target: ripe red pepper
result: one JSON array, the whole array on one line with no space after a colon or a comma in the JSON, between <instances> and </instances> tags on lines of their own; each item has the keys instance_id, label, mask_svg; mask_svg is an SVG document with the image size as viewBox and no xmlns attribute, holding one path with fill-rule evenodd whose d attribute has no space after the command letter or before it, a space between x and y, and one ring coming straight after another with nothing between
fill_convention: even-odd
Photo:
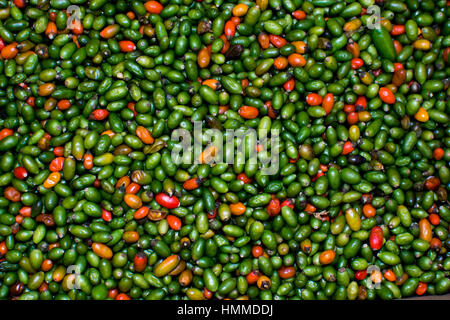
<instances>
[{"instance_id":1,"label":"ripe red pepper","mask_svg":"<svg viewBox=\"0 0 450 320\"><path fill-rule=\"evenodd\" d=\"M440 179L436 177L433 176L428 178L427 179L425 182L425 186L427 190L431 190L433 191L438 189L440 185Z\"/></svg>"},{"instance_id":2,"label":"ripe red pepper","mask_svg":"<svg viewBox=\"0 0 450 320\"><path fill-rule=\"evenodd\" d=\"M252 182L252 179L248 177L247 176L245 173L241 173L237 175L237 180L239 180L243 182L245 184Z\"/></svg>"},{"instance_id":3,"label":"ripe red pepper","mask_svg":"<svg viewBox=\"0 0 450 320\"><path fill-rule=\"evenodd\" d=\"M27 170L25 168L18 166L20 167L16 167L13 172L15 177L18 179L22 180L26 178L28 175Z\"/></svg>"},{"instance_id":4,"label":"ripe red pepper","mask_svg":"<svg viewBox=\"0 0 450 320\"><path fill-rule=\"evenodd\" d=\"M376 226L372 228L369 238L370 246L373 250L380 250L383 244L383 231L381 227L377 226Z\"/></svg>"},{"instance_id":5,"label":"ripe red pepper","mask_svg":"<svg viewBox=\"0 0 450 320\"><path fill-rule=\"evenodd\" d=\"M348 113L347 117L347 121L349 125L353 125L357 123L359 119L358 118L358 114L355 112L351 112L349 113Z\"/></svg>"},{"instance_id":6,"label":"ripe red pepper","mask_svg":"<svg viewBox=\"0 0 450 320\"><path fill-rule=\"evenodd\" d=\"M321 171L317 171L319 172L316 174L316 176L311 179L312 181L313 182L314 182L320 177L324 175L325 174Z\"/></svg>"},{"instance_id":7,"label":"ripe red pepper","mask_svg":"<svg viewBox=\"0 0 450 320\"><path fill-rule=\"evenodd\" d=\"M269 40L271 44L278 48L280 48L287 44L287 42L283 37L272 34L269 35Z\"/></svg>"},{"instance_id":8,"label":"ripe red pepper","mask_svg":"<svg viewBox=\"0 0 450 320\"><path fill-rule=\"evenodd\" d=\"M295 87L295 80L296 79L292 78L290 79L284 83L283 88L288 92L292 91Z\"/></svg>"},{"instance_id":9,"label":"ripe red pepper","mask_svg":"<svg viewBox=\"0 0 450 320\"><path fill-rule=\"evenodd\" d=\"M101 216L103 220L108 222L112 220L112 214L111 212L106 210L102 208L101 211L102 209L102 216Z\"/></svg>"},{"instance_id":10,"label":"ripe red pepper","mask_svg":"<svg viewBox=\"0 0 450 320\"><path fill-rule=\"evenodd\" d=\"M178 207L180 203L178 198L176 196L172 196L172 197L164 193L160 193L155 196L155 198L156 202L162 206L169 209L173 209Z\"/></svg>"},{"instance_id":11,"label":"ripe red pepper","mask_svg":"<svg viewBox=\"0 0 450 320\"><path fill-rule=\"evenodd\" d=\"M109 114L108 110L104 109L97 109L92 112L92 114L93 118L100 121L105 119Z\"/></svg>"},{"instance_id":12,"label":"ripe red pepper","mask_svg":"<svg viewBox=\"0 0 450 320\"><path fill-rule=\"evenodd\" d=\"M228 20L225 24L224 32L228 39L229 38L234 37L236 30L236 24L232 22L234 21Z\"/></svg>"},{"instance_id":13,"label":"ripe red pepper","mask_svg":"<svg viewBox=\"0 0 450 320\"><path fill-rule=\"evenodd\" d=\"M289 199L284 200L281 204L281 208L285 206L287 206L293 209L294 209L294 205L293 200Z\"/></svg>"},{"instance_id":14,"label":"ripe red pepper","mask_svg":"<svg viewBox=\"0 0 450 320\"><path fill-rule=\"evenodd\" d=\"M177 231L181 229L182 225L182 224L181 220L177 217L173 215L168 215L166 218L167 221L171 229L175 230Z\"/></svg>"},{"instance_id":15,"label":"ripe red pepper","mask_svg":"<svg viewBox=\"0 0 450 320\"><path fill-rule=\"evenodd\" d=\"M353 144L351 142L347 141L347 143L346 141L343 147L343 149L341 153L342 155L346 155L350 153L354 150Z\"/></svg>"},{"instance_id":16,"label":"ripe red pepper","mask_svg":"<svg viewBox=\"0 0 450 320\"><path fill-rule=\"evenodd\" d=\"M275 198L271 199L266 209L269 215L269 216L273 217L277 216L280 212L281 210L280 203L279 199Z\"/></svg>"},{"instance_id":17,"label":"ripe red pepper","mask_svg":"<svg viewBox=\"0 0 450 320\"><path fill-rule=\"evenodd\" d=\"M364 64L363 60L360 58L353 58L351 61L351 69L356 70L362 67Z\"/></svg>"},{"instance_id":18,"label":"ripe red pepper","mask_svg":"<svg viewBox=\"0 0 450 320\"><path fill-rule=\"evenodd\" d=\"M291 266L282 266L278 271L278 275L279 273L280 278L284 279L288 279L294 277L296 272L295 268Z\"/></svg>"},{"instance_id":19,"label":"ripe red pepper","mask_svg":"<svg viewBox=\"0 0 450 320\"><path fill-rule=\"evenodd\" d=\"M321 104L323 100L322 96L316 93L311 93L307 95L306 100L307 104L311 106L317 106Z\"/></svg>"},{"instance_id":20,"label":"ripe red pepper","mask_svg":"<svg viewBox=\"0 0 450 320\"><path fill-rule=\"evenodd\" d=\"M297 20L304 20L306 17L306 13L304 11L300 10L295 10L297 11L292 12L292 16Z\"/></svg>"},{"instance_id":21,"label":"ripe red pepper","mask_svg":"<svg viewBox=\"0 0 450 320\"><path fill-rule=\"evenodd\" d=\"M365 96L359 96L356 101L355 104L355 110L357 111L361 111L365 110L367 105L367 101Z\"/></svg>"},{"instance_id":22,"label":"ripe red pepper","mask_svg":"<svg viewBox=\"0 0 450 320\"><path fill-rule=\"evenodd\" d=\"M183 188L186 190L192 190L196 189L202 184L202 180L200 178L196 177L195 177L188 180L183 183Z\"/></svg>"},{"instance_id":23,"label":"ripe red pepper","mask_svg":"<svg viewBox=\"0 0 450 320\"><path fill-rule=\"evenodd\" d=\"M216 208L211 212L207 212L207 215L208 219L214 219L217 215L217 208Z\"/></svg>"},{"instance_id":24,"label":"ripe red pepper","mask_svg":"<svg viewBox=\"0 0 450 320\"><path fill-rule=\"evenodd\" d=\"M144 252L138 252L135 256L133 261L134 265L135 271L140 272L144 271L144 270L147 265L148 258L147 257Z\"/></svg>"},{"instance_id":25,"label":"ripe red pepper","mask_svg":"<svg viewBox=\"0 0 450 320\"><path fill-rule=\"evenodd\" d=\"M361 280L365 279L367 275L367 271L365 270L360 270L355 273L355 279L360 280Z\"/></svg>"},{"instance_id":26,"label":"ripe red pepper","mask_svg":"<svg viewBox=\"0 0 450 320\"><path fill-rule=\"evenodd\" d=\"M136 45L131 41L127 40L121 40L123 41L119 41L119 45L121 50L121 52L131 52L135 50L136 49Z\"/></svg>"}]
</instances>

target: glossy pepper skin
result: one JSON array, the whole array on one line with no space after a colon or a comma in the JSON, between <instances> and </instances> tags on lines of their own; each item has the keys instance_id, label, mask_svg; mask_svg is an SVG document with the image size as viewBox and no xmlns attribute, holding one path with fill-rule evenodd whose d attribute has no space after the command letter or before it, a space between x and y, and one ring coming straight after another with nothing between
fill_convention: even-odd
<instances>
[{"instance_id":1,"label":"glossy pepper skin","mask_svg":"<svg viewBox=\"0 0 450 320\"><path fill-rule=\"evenodd\" d=\"M450 185L449 74L450 32L448 0L343 1L327 0L251 0L247 1L148 0L0 1L0 300L141 300L182 299L321 300L386 300L414 296L446 294L450 291L449 189ZM176 133L181 130L200 138L200 149L177 153ZM211 132L231 141L222 149L206 137ZM253 128L258 136L233 137L229 132L244 133ZM213 163L222 151L224 160L235 160ZM194 130L201 122L203 138ZM77 272L77 289L70 288ZM372 5L380 7L378 20ZM72 9L80 8L80 20ZM270 175L265 169L275 165ZM248 161L253 153L257 162Z\"/></svg>"},{"instance_id":2,"label":"glossy pepper skin","mask_svg":"<svg viewBox=\"0 0 450 320\"><path fill-rule=\"evenodd\" d=\"M155 196L155 198L156 202L162 206L169 209L173 209L178 207L179 205L179 201L177 197L175 196L173 196L171 197L164 193L160 193Z\"/></svg>"},{"instance_id":3,"label":"glossy pepper skin","mask_svg":"<svg viewBox=\"0 0 450 320\"><path fill-rule=\"evenodd\" d=\"M374 250L380 250L383 245L383 230L378 226L374 226L376 227L373 227L370 233L369 239L370 243L370 247Z\"/></svg>"}]
</instances>

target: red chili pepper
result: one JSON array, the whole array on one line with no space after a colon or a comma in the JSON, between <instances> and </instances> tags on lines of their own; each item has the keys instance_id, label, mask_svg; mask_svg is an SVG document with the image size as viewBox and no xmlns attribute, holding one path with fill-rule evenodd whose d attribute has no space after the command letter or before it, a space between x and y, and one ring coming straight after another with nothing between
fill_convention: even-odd
<instances>
[{"instance_id":1,"label":"red chili pepper","mask_svg":"<svg viewBox=\"0 0 450 320\"><path fill-rule=\"evenodd\" d=\"M26 178L28 175L27 170L25 168L18 166L20 167L16 167L13 172L15 177L18 179L22 180Z\"/></svg>"},{"instance_id":2,"label":"red chili pepper","mask_svg":"<svg viewBox=\"0 0 450 320\"><path fill-rule=\"evenodd\" d=\"M164 193L160 193L155 196L155 198L156 202L162 206L169 209L173 209L178 207L180 203L178 198L177 197L173 195L172 197Z\"/></svg>"},{"instance_id":3,"label":"red chili pepper","mask_svg":"<svg viewBox=\"0 0 450 320\"><path fill-rule=\"evenodd\" d=\"M211 212L207 212L207 215L208 219L214 219L216 217L217 213L217 208L216 208Z\"/></svg>"},{"instance_id":4,"label":"red chili pepper","mask_svg":"<svg viewBox=\"0 0 450 320\"><path fill-rule=\"evenodd\" d=\"M144 271L144 270L147 265L148 259L145 253L141 252L139 252L135 255L133 263L134 265L135 271L140 272Z\"/></svg>"},{"instance_id":5,"label":"red chili pepper","mask_svg":"<svg viewBox=\"0 0 450 320\"><path fill-rule=\"evenodd\" d=\"M224 31L224 35L225 34L227 38L230 38L234 36L236 31L236 25L233 21L229 20L225 23Z\"/></svg>"},{"instance_id":6,"label":"red chili pepper","mask_svg":"<svg viewBox=\"0 0 450 320\"><path fill-rule=\"evenodd\" d=\"M100 179L95 179L93 185L95 188L100 188L101 184L101 183Z\"/></svg>"},{"instance_id":7,"label":"red chili pepper","mask_svg":"<svg viewBox=\"0 0 450 320\"><path fill-rule=\"evenodd\" d=\"M431 224L436 226L440 224L440 218L438 214L433 213L429 215L428 219L429 219Z\"/></svg>"},{"instance_id":8,"label":"red chili pepper","mask_svg":"<svg viewBox=\"0 0 450 320\"><path fill-rule=\"evenodd\" d=\"M385 87L381 87L379 90L379 95L381 100L386 103L389 104L394 104L396 100L395 96L392 92L392 91Z\"/></svg>"},{"instance_id":9,"label":"red chili pepper","mask_svg":"<svg viewBox=\"0 0 450 320\"><path fill-rule=\"evenodd\" d=\"M280 48L287 44L287 42L283 37L272 34L269 35L269 40L271 44L278 48Z\"/></svg>"},{"instance_id":10,"label":"red chili pepper","mask_svg":"<svg viewBox=\"0 0 450 320\"><path fill-rule=\"evenodd\" d=\"M309 203L307 203L305 208L304 211L310 214L311 214L317 211L317 208L311 204Z\"/></svg>"},{"instance_id":11,"label":"red chili pepper","mask_svg":"<svg viewBox=\"0 0 450 320\"><path fill-rule=\"evenodd\" d=\"M256 283L261 275L261 273L257 270L253 270L248 274L246 276L247 283L251 285Z\"/></svg>"},{"instance_id":12,"label":"red chili pepper","mask_svg":"<svg viewBox=\"0 0 450 320\"><path fill-rule=\"evenodd\" d=\"M322 103L322 107L328 115L330 113L334 105L334 95L331 93L327 93L324 97Z\"/></svg>"},{"instance_id":13,"label":"red chili pepper","mask_svg":"<svg viewBox=\"0 0 450 320\"><path fill-rule=\"evenodd\" d=\"M182 224L181 220L177 217L173 215L168 215L166 218L167 221L169 225L172 229L177 231L181 229L182 225Z\"/></svg>"},{"instance_id":14,"label":"red chili pepper","mask_svg":"<svg viewBox=\"0 0 450 320\"><path fill-rule=\"evenodd\" d=\"M24 0L13 0L14 5L19 8L25 8L26 6L26 1Z\"/></svg>"},{"instance_id":15,"label":"red chili pepper","mask_svg":"<svg viewBox=\"0 0 450 320\"><path fill-rule=\"evenodd\" d=\"M440 185L440 179L436 177L432 176L432 177L427 178L425 182L425 186L428 190L432 190L433 191L438 189Z\"/></svg>"},{"instance_id":16,"label":"red chili pepper","mask_svg":"<svg viewBox=\"0 0 450 320\"><path fill-rule=\"evenodd\" d=\"M435 160L440 160L444 157L445 153L444 149L443 149L439 147L433 150L433 156Z\"/></svg>"},{"instance_id":17,"label":"red chili pepper","mask_svg":"<svg viewBox=\"0 0 450 320\"><path fill-rule=\"evenodd\" d=\"M369 239L370 247L374 250L380 250L383 244L383 231L381 227L377 226L376 226L374 227L373 227L370 233Z\"/></svg>"},{"instance_id":18,"label":"red chili pepper","mask_svg":"<svg viewBox=\"0 0 450 320\"><path fill-rule=\"evenodd\" d=\"M365 279L367 275L367 271L365 270L360 270L355 273L355 279L360 280L361 280Z\"/></svg>"},{"instance_id":19,"label":"red chili pepper","mask_svg":"<svg viewBox=\"0 0 450 320\"><path fill-rule=\"evenodd\" d=\"M365 96L359 96L356 101L355 104L355 111L361 111L366 109L367 105L367 101Z\"/></svg>"},{"instance_id":20,"label":"red chili pepper","mask_svg":"<svg viewBox=\"0 0 450 320\"><path fill-rule=\"evenodd\" d=\"M131 299L128 295L124 293L121 293L117 295L115 299L116 300L131 300Z\"/></svg>"},{"instance_id":21,"label":"red chili pepper","mask_svg":"<svg viewBox=\"0 0 450 320\"><path fill-rule=\"evenodd\" d=\"M346 114L347 112L347 114L355 111L356 110L355 105L350 104L346 104L345 106L344 104L344 109L343 109Z\"/></svg>"},{"instance_id":22,"label":"red chili pepper","mask_svg":"<svg viewBox=\"0 0 450 320\"><path fill-rule=\"evenodd\" d=\"M252 179L248 177L247 176L245 173L241 173L237 175L237 180L239 180L243 182L245 183L243 184L251 183L252 181Z\"/></svg>"},{"instance_id":23,"label":"red chili pepper","mask_svg":"<svg viewBox=\"0 0 450 320\"><path fill-rule=\"evenodd\" d=\"M355 112L350 112L347 116L347 120L348 124L352 125L357 123L359 121L358 114Z\"/></svg>"},{"instance_id":24,"label":"red chili pepper","mask_svg":"<svg viewBox=\"0 0 450 320\"><path fill-rule=\"evenodd\" d=\"M100 121L105 119L109 114L108 110L104 109L97 109L92 112L92 114L93 118Z\"/></svg>"},{"instance_id":25,"label":"red chili pepper","mask_svg":"<svg viewBox=\"0 0 450 320\"><path fill-rule=\"evenodd\" d=\"M283 88L288 92L292 91L293 89L294 91L295 85L295 80L296 79L292 78L291 79L287 81L283 84Z\"/></svg>"},{"instance_id":26,"label":"red chili pepper","mask_svg":"<svg viewBox=\"0 0 450 320\"><path fill-rule=\"evenodd\" d=\"M54 172L58 172L62 170L65 159L64 157L55 157L51 162L49 166L50 171Z\"/></svg>"},{"instance_id":27,"label":"red chili pepper","mask_svg":"<svg viewBox=\"0 0 450 320\"><path fill-rule=\"evenodd\" d=\"M134 194L138 193L141 187L139 184L132 182L126 187L125 192L128 194Z\"/></svg>"},{"instance_id":28,"label":"red chili pepper","mask_svg":"<svg viewBox=\"0 0 450 320\"><path fill-rule=\"evenodd\" d=\"M108 297L114 299L117 297L119 291L117 290L119 289L114 288L116 289L112 289L108 290Z\"/></svg>"},{"instance_id":29,"label":"red chili pepper","mask_svg":"<svg viewBox=\"0 0 450 320\"><path fill-rule=\"evenodd\" d=\"M425 293L426 293L428 287L427 283L421 282L419 282L419 284L416 290L416 294L420 296L424 294Z\"/></svg>"},{"instance_id":30,"label":"red chili pepper","mask_svg":"<svg viewBox=\"0 0 450 320\"><path fill-rule=\"evenodd\" d=\"M364 61L360 58L353 58L351 61L351 69L356 70L360 68L364 65Z\"/></svg>"},{"instance_id":31,"label":"red chili pepper","mask_svg":"<svg viewBox=\"0 0 450 320\"><path fill-rule=\"evenodd\" d=\"M13 133L14 133L12 129L7 128L3 128L0 132L0 141L5 138L11 135L13 135Z\"/></svg>"},{"instance_id":32,"label":"red chili pepper","mask_svg":"<svg viewBox=\"0 0 450 320\"><path fill-rule=\"evenodd\" d=\"M281 204L281 208L285 206L287 206L293 209L294 209L294 203L292 199L288 199L284 200Z\"/></svg>"},{"instance_id":33,"label":"red chili pepper","mask_svg":"<svg viewBox=\"0 0 450 320\"><path fill-rule=\"evenodd\" d=\"M278 215L280 213L281 209L280 203L279 199L275 198L272 198L274 199L271 199L266 209L270 217L274 217Z\"/></svg>"},{"instance_id":34,"label":"red chili pepper","mask_svg":"<svg viewBox=\"0 0 450 320\"><path fill-rule=\"evenodd\" d=\"M396 36L400 35L405 33L405 26L403 25L393 25L392 30L390 33L391 35Z\"/></svg>"},{"instance_id":35,"label":"red chili pepper","mask_svg":"<svg viewBox=\"0 0 450 320\"><path fill-rule=\"evenodd\" d=\"M135 50L136 49L136 45L131 41L127 40L121 40L123 41L119 41L119 45L121 50L121 52L131 52Z\"/></svg>"},{"instance_id":36,"label":"red chili pepper","mask_svg":"<svg viewBox=\"0 0 450 320\"><path fill-rule=\"evenodd\" d=\"M394 64L394 71L400 70L404 69L404 67L402 63L397 62L395 63Z\"/></svg>"},{"instance_id":37,"label":"red chili pepper","mask_svg":"<svg viewBox=\"0 0 450 320\"><path fill-rule=\"evenodd\" d=\"M35 97L31 96L32 97L28 97L26 101L26 103L34 108L35 106Z\"/></svg>"},{"instance_id":38,"label":"red chili pepper","mask_svg":"<svg viewBox=\"0 0 450 320\"><path fill-rule=\"evenodd\" d=\"M442 241L437 238L432 238L431 242L430 243L430 248L433 250L441 250L442 246Z\"/></svg>"},{"instance_id":39,"label":"red chili pepper","mask_svg":"<svg viewBox=\"0 0 450 320\"><path fill-rule=\"evenodd\" d=\"M296 272L295 268L291 266L282 266L278 271L279 276L283 279L286 279L291 278L295 276Z\"/></svg>"},{"instance_id":40,"label":"red chili pepper","mask_svg":"<svg viewBox=\"0 0 450 320\"><path fill-rule=\"evenodd\" d=\"M346 141L343 147L343 149L341 153L342 155L346 155L350 153L354 150L354 146L353 145L351 142L347 141L347 143Z\"/></svg>"},{"instance_id":41,"label":"red chili pepper","mask_svg":"<svg viewBox=\"0 0 450 320\"><path fill-rule=\"evenodd\" d=\"M130 102L127 104L127 108L131 110L131 112L132 110L135 117L137 114L137 112L135 110L135 104L134 102Z\"/></svg>"},{"instance_id":42,"label":"red chili pepper","mask_svg":"<svg viewBox=\"0 0 450 320\"><path fill-rule=\"evenodd\" d=\"M317 106L321 104L323 99L319 94L315 93L311 93L307 95L306 100L307 104L311 106Z\"/></svg>"},{"instance_id":43,"label":"red chili pepper","mask_svg":"<svg viewBox=\"0 0 450 320\"><path fill-rule=\"evenodd\" d=\"M264 252L263 248L260 246L256 245L252 247L252 255L256 258L257 258L263 254Z\"/></svg>"},{"instance_id":44,"label":"red chili pepper","mask_svg":"<svg viewBox=\"0 0 450 320\"><path fill-rule=\"evenodd\" d=\"M316 174L316 176L311 179L312 181L313 182L314 182L320 177L324 175L325 174L321 171L317 171L319 172Z\"/></svg>"},{"instance_id":45,"label":"red chili pepper","mask_svg":"<svg viewBox=\"0 0 450 320\"><path fill-rule=\"evenodd\" d=\"M102 216L101 216L104 221L109 222L112 220L112 216L111 212L106 210L102 208Z\"/></svg>"},{"instance_id":46,"label":"red chili pepper","mask_svg":"<svg viewBox=\"0 0 450 320\"><path fill-rule=\"evenodd\" d=\"M304 20L306 17L306 13L304 11L300 10L295 10L297 11L292 12L292 16L297 20Z\"/></svg>"},{"instance_id":47,"label":"red chili pepper","mask_svg":"<svg viewBox=\"0 0 450 320\"><path fill-rule=\"evenodd\" d=\"M202 184L202 180L200 178L196 177L195 177L188 180L183 183L183 188L186 190L192 190L196 189Z\"/></svg>"}]
</instances>

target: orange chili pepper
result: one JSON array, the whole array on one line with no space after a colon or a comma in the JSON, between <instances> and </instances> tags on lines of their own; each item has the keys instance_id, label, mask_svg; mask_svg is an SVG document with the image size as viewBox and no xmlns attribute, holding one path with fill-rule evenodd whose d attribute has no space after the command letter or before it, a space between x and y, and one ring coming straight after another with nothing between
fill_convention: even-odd
<instances>
[{"instance_id":1,"label":"orange chili pepper","mask_svg":"<svg viewBox=\"0 0 450 320\"><path fill-rule=\"evenodd\" d=\"M138 126L136 129L136 134L143 143L148 144L152 144L154 143L154 139L151 134L149 130L142 126Z\"/></svg>"},{"instance_id":2,"label":"orange chili pepper","mask_svg":"<svg viewBox=\"0 0 450 320\"><path fill-rule=\"evenodd\" d=\"M47 178L44 182L43 185L46 189L52 188L53 187L59 182L61 178L61 174L58 172L52 172Z\"/></svg>"},{"instance_id":3,"label":"orange chili pepper","mask_svg":"<svg viewBox=\"0 0 450 320\"><path fill-rule=\"evenodd\" d=\"M88 153L85 153L83 157L83 165L85 169L89 170L93 168L93 158L92 154Z\"/></svg>"},{"instance_id":4,"label":"orange chili pepper","mask_svg":"<svg viewBox=\"0 0 450 320\"><path fill-rule=\"evenodd\" d=\"M55 157L51 162L49 166L49 170L53 172L61 171L63 168L64 160L66 159L63 157Z\"/></svg>"},{"instance_id":5,"label":"orange chili pepper","mask_svg":"<svg viewBox=\"0 0 450 320\"><path fill-rule=\"evenodd\" d=\"M150 13L159 15L163 9L164 8L162 4L156 1L147 1L144 5L146 11Z\"/></svg>"},{"instance_id":6,"label":"orange chili pepper","mask_svg":"<svg viewBox=\"0 0 450 320\"><path fill-rule=\"evenodd\" d=\"M259 111L256 107L248 106L243 106L239 108L238 112L241 117L245 119L254 119L259 115Z\"/></svg>"},{"instance_id":7,"label":"orange chili pepper","mask_svg":"<svg viewBox=\"0 0 450 320\"><path fill-rule=\"evenodd\" d=\"M238 216L244 214L246 210L246 206L241 202L236 202L238 203L230 204L229 207L230 209L232 214Z\"/></svg>"},{"instance_id":8,"label":"orange chili pepper","mask_svg":"<svg viewBox=\"0 0 450 320\"><path fill-rule=\"evenodd\" d=\"M170 228L177 231L181 229L182 225L182 224L181 220L177 217L173 215L168 215L166 218L166 219L168 223Z\"/></svg>"}]
</instances>

